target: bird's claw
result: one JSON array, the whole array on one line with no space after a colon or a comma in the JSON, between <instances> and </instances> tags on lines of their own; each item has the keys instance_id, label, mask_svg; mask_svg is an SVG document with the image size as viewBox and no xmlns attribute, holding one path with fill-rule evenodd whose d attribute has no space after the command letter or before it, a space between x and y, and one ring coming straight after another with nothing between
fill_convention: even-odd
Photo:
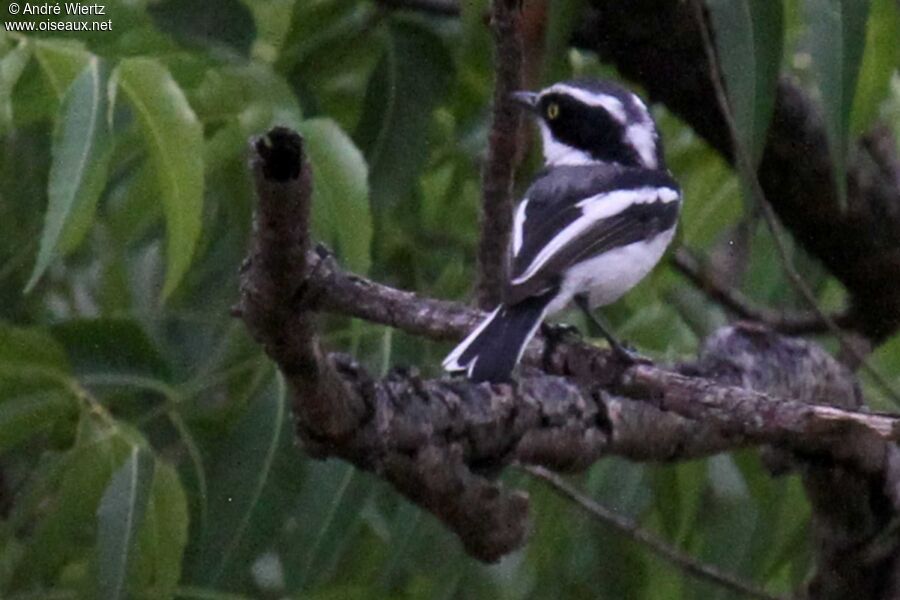
<instances>
[{"instance_id":1,"label":"bird's claw","mask_svg":"<svg viewBox=\"0 0 900 600\"><path fill-rule=\"evenodd\" d=\"M580 332L575 326L565 323L552 323L543 322L541 328L543 336L555 342L560 342L569 337L580 337Z\"/></svg>"}]
</instances>

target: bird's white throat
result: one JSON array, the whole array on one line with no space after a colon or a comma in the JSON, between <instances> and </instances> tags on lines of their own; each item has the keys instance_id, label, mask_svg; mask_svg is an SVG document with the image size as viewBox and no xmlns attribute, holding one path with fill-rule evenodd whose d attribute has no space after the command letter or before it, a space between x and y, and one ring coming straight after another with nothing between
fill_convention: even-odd
<instances>
[{"instance_id":1,"label":"bird's white throat","mask_svg":"<svg viewBox=\"0 0 900 600\"><path fill-rule=\"evenodd\" d=\"M603 162L592 157L587 153L565 144L555 139L546 123L539 121L542 139L544 157L546 166L558 166L569 165L573 166L582 165L592 165L603 164Z\"/></svg>"}]
</instances>

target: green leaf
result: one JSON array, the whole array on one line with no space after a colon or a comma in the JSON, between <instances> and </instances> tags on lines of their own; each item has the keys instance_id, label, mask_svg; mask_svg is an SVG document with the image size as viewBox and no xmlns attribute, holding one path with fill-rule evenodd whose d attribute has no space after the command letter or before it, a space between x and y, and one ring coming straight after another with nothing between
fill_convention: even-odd
<instances>
[{"instance_id":1,"label":"green leaf","mask_svg":"<svg viewBox=\"0 0 900 600\"><path fill-rule=\"evenodd\" d=\"M84 69L92 56L79 41L56 38L30 38L27 43L31 54L36 60L29 61L20 77L13 93L15 127L24 128L55 119L63 96L70 85ZM42 184L46 183L45 175Z\"/></svg>"},{"instance_id":2,"label":"green leaf","mask_svg":"<svg viewBox=\"0 0 900 600\"><path fill-rule=\"evenodd\" d=\"M28 547L16 575L18 581L48 581L56 579L65 566L90 555L96 547L97 509L111 476L127 457L136 443L124 435L118 424L111 424L96 414L84 412L79 426L75 447L63 455L63 467L54 471L54 478L40 503L40 517L35 524L35 531L30 537Z\"/></svg>"},{"instance_id":3,"label":"green leaf","mask_svg":"<svg viewBox=\"0 0 900 600\"><path fill-rule=\"evenodd\" d=\"M199 516L199 531L205 531L208 525L208 505L209 501L207 477L202 453L196 439L189 426L178 412L173 409L166 413L170 421L177 432L191 464L191 473L193 477L188 484L193 484L190 490L191 507Z\"/></svg>"},{"instance_id":4,"label":"green leaf","mask_svg":"<svg viewBox=\"0 0 900 600\"><path fill-rule=\"evenodd\" d=\"M706 461L709 468L709 488L705 491L701 516L696 521L694 529L691 534L697 547L695 553L699 559L749 580L751 562L750 551L756 529L759 525L759 510L749 495L746 484L730 455L720 455ZM724 598L717 588L702 580L688 580L685 585L687 598Z\"/></svg>"},{"instance_id":5,"label":"green leaf","mask_svg":"<svg viewBox=\"0 0 900 600\"><path fill-rule=\"evenodd\" d=\"M4 398L0 404L0 454L40 432L50 428L58 420L66 416L77 414L78 405L69 394L65 394L52 390L9 398Z\"/></svg>"},{"instance_id":6,"label":"green leaf","mask_svg":"<svg viewBox=\"0 0 900 600\"><path fill-rule=\"evenodd\" d=\"M567 2L552 2L547 5L548 11L547 28L542 69L542 80L548 85L571 76L568 54L574 29L578 26L584 11L585 0L571 0Z\"/></svg>"},{"instance_id":7,"label":"green leaf","mask_svg":"<svg viewBox=\"0 0 900 600\"><path fill-rule=\"evenodd\" d=\"M0 322L0 402L42 391L59 386L65 382L69 376L70 366L64 350L54 338L41 329L9 326Z\"/></svg>"},{"instance_id":8,"label":"green leaf","mask_svg":"<svg viewBox=\"0 0 900 600\"><path fill-rule=\"evenodd\" d=\"M31 56L31 48L23 38L16 46L5 53L0 60L0 135L5 134L12 125L13 117L12 92Z\"/></svg>"},{"instance_id":9,"label":"green leaf","mask_svg":"<svg viewBox=\"0 0 900 600\"><path fill-rule=\"evenodd\" d=\"M484 118L487 99L491 97L493 86L493 76L492 43L490 29L485 22L484 16L490 12L490 2L486 0L473 0L460 3L460 19L461 33L460 38L454 49L454 56L458 66L458 76L452 85L453 105L453 114L461 124L470 125ZM547 39L547 45L552 53L554 40ZM553 61L554 57L548 55L544 61ZM560 10L557 3L553 3L554 10Z\"/></svg>"},{"instance_id":10,"label":"green leaf","mask_svg":"<svg viewBox=\"0 0 900 600\"><path fill-rule=\"evenodd\" d=\"M171 598L180 579L183 554L187 542L189 519L185 493L176 471L173 467L163 462L157 462L143 523L138 534L138 552L135 558L135 589L140 590L139 596L150 598Z\"/></svg>"},{"instance_id":11,"label":"green leaf","mask_svg":"<svg viewBox=\"0 0 900 600\"><path fill-rule=\"evenodd\" d=\"M706 481L706 464L702 461L691 461L676 465L667 465L650 468L651 482L654 489L653 497L655 508L659 515L663 530L667 538L676 541L687 535L701 511L703 493Z\"/></svg>"},{"instance_id":12,"label":"green leaf","mask_svg":"<svg viewBox=\"0 0 900 600\"><path fill-rule=\"evenodd\" d=\"M224 120L237 115L241 115L241 124L252 130L247 134L256 133L273 124L295 126L301 117L300 106L289 83L266 64L255 62L238 66L231 65L209 69L200 84L190 94L190 100L199 118L205 122Z\"/></svg>"},{"instance_id":13,"label":"green leaf","mask_svg":"<svg viewBox=\"0 0 900 600\"><path fill-rule=\"evenodd\" d=\"M115 72L114 79L127 97L142 127L146 146L157 177L167 224L167 270L162 296L168 298L182 279L189 266L200 234L204 183L203 148L203 133L201 125L187 101L183 92L164 66L155 60L144 58L130 58L122 61Z\"/></svg>"},{"instance_id":14,"label":"green leaf","mask_svg":"<svg viewBox=\"0 0 900 600\"><path fill-rule=\"evenodd\" d=\"M796 550L797 531L808 531L810 509L799 477L786 477L772 478L770 471L761 462L757 452L752 450L744 450L732 454L747 484L756 509L759 513L759 521L750 543L750 555L754 572L761 573L769 580L772 573L801 558L790 550Z\"/></svg>"},{"instance_id":15,"label":"green leaf","mask_svg":"<svg viewBox=\"0 0 900 600\"><path fill-rule=\"evenodd\" d=\"M167 380L172 376L170 366L155 343L147 334L141 324L131 318L72 319L54 326L52 330L55 339L64 346L71 359L75 372L81 377L94 375L127 374Z\"/></svg>"},{"instance_id":16,"label":"green leaf","mask_svg":"<svg viewBox=\"0 0 900 600\"><path fill-rule=\"evenodd\" d=\"M107 124L106 70L97 58L92 58L82 72L73 82L63 97L52 143L52 161L48 184L48 206L37 259L25 291L31 290L57 255L71 251L80 243L93 220L98 200L106 182L111 146L111 137Z\"/></svg>"},{"instance_id":17,"label":"green leaf","mask_svg":"<svg viewBox=\"0 0 900 600\"><path fill-rule=\"evenodd\" d=\"M286 393L284 381L278 376L276 389L263 394L248 410L245 416L229 436L217 461L210 482L210 513L212 527L204 533L199 549L194 553L197 558L193 571L192 583L214 585L237 569L248 571L248 565L236 559L241 555L242 546L253 532L250 527L254 516L260 512L260 501L271 479L278 449L289 431L286 427L287 421Z\"/></svg>"},{"instance_id":18,"label":"green leaf","mask_svg":"<svg viewBox=\"0 0 900 600\"><path fill-rule=\"evenodd\" d=\"M287 37L292 25L291 20L296 0L243 0L243 2L252 13L256 27L256 38L253 44L252 51L253 57L266 62L271 63L277 59L281 48Z\"/></svg>"},{"instance_id":19,"label":"green leaf","mask_svg":"<svg viewBox=\"0 0 900 600\"><path fill-rule=\"evenodd\" d=\"M70 85L82 72L92 57L81 41L62 39L56 39L39 39L34 41L34 53L47 81L58 99L62 99Z\"/></svg>"},{"instance_id":20,"label":"green leaf","mask_svg":"<svg viewBox=\"0 0 900 600\"><path fill-rule=\"evenodd\" d=\"M350 138L331 119L311 119L300 124L299 130L304 139L314 176L313 209L314 226L318 234L332 243L337 243L341 255L349 268L358 273L367 273L371 260L372 220L368 196L367 171L365 160Z\"/></svg>"},{"instance_id":21,"label":"green leaf","mask_svg":"<svg viewBox=\"0 0 900 600\"><path fill-rule=\"evenodd\" d=\"M866 25L869 7L869 0L805 0L805 16L809 25L812 68L815 73L822 99L824 118L838 199L843 208L846 204L846 167L852 107L866 39Z\"/></svg>"},{"instance_id":22,"label":"green leaf","mask_svg":"<svg viewBox=\"0 0 900 600\"><path fill-rule=\"evenodd\" d=\"M133 447L126 461L113 475L100 501L97 513L98 523L97 553L98 565L98 587L101 597L111 600L126 598L128 573L137 537L149 499L150 485L153 479L154 458L148 451Z\"/></svg>"},{"instance_id":23,"label":"green leaf","mask_svg":"<svg viewBox=\"0 0 900 600\"><path fill-rule=\"evenodd\" d=\"M865 48L860 69L859 80L854 97L851 121L851 132L854 136L863 134L877 116L881 104L889 92L891 76L896 70L900 61L900 45L896 42L900 37L900 8L895 0L872 0L866 34Z\"/></svg>"},{"instance_id":24,"label":"green leaf","mask_svg":"<svg viewBox=\"0 0 900 600\"><path fill-rule=\"evenodd\" d=\"M370 167L370 181L372 203L376 210L402 201L408 198L428 157L429 143L428 131L433 109L446 100L453 77L453 63L440 37L424 26L409 22L397 21L391 23L386 51L372 75L367 88L363 112L355 137L363 150Z\"/></svg>"},{"instance_id":25,"label":"green leaf","mask_svg":"<svg viewBox=\"0 0 900 600\"><path fill-rule=\"evenodd\" d=\"M248 596L225 592L214 589L206 589L201 587L189 586L181 586L177 588L175 598L182 600L253 600Z\"/></svg>"},{"instance_id":26,"label":"green leaf","mask_svg":"<svg viewBox=\"0 0 900 600\"><path fill-rule=\"evenodd\" d=\"M69 368L65 352L58 342L44 330L37 328L17 327L0 322L0 365L6 365L12 368L20 365L35 364L48 368L64 371Z\"/></svg>"},{"instance_id":27,"label":"green leaf","mask_svg":"<svg viewBox=\"0 0 900 600\"><path fill-rule=\"evenodd\" d=\"M279 555L284 563L287 588L293 590L315 590L321 582L329 581L333 571L358 535L361 516L377 491L377 484L370 478L362 474L351 465L335 461L325 463L317 462L306 465L302 486L292 518L302 524L289 535L282 535L279 546ZM418 515L418 509L410 507L406 512L410 516ZM413 518L403 520L408 524Z\"/></svg>"},{"instance_id":28,"label":"green leaf","mask_svg":"<svg viewBox=\"0 0 900 600\"><path fill-rule=\"evenodd\" d=\"M11 577L24 552L22 543L16 539L14 532L14 527L9 524L7 520L0 524L0 588L9 590Z\"/></svg>"},{"instance_id":29,"label":"green leaf","mask_svg":"<svg viewBox=\"0 0 900 600\"><path fill-rule=\"evenodd\" d=\"M150 165L144 163L115 181L111 181L104 205L104 218L116 246L123 248L137 241L146 239L153 227L163 221L162 208L158 202L159 197L156 173ZM119 298L120 302L128 306L127 298Z\"/></svg>"},{"instance_id":30,"label":"green leaf","mask_svg":"<svg viewBox=\"0 0 900 600\"><path fill-rule=\"evenodd\" d=\"M160 2L145 2L148 6L147 12L153 17L156 27L166 34L171 36L186 46L210 48L212 54L226 52L230 55L235 52L242 57L247 54L255 35L254 29L251 25L252 16L246 6L238 0L193 0L189 2L170 1Z\"/></svg>"},{"instance_id":31,"label":"green leaf","mask_svg":"<svg viewBox=\"0 0 900 600\"><path fill-rule=\"evenodd\" d=\"M761 158L773 109L777 80L782 54L784 30L784 12L781 0L706 0L715 32L715 41L738 137L756 166Z\"/></svg>"},{"instance_id":32,"label":"green leaf","mask_svg":"<svg viewBox=\"0 0 900 600\"><path fill-rule=\"evenodd\" d=\"M681 184L684 198L704 198L703 202L685 202L679 225L680 233L686 245L695 248L705 248L710 246L743 215L743 208L741 202L739 181L733 170L721 156L700 140L692 133L686 134L682 125L676 124L671 116L663 115L659 122L663 130L663 138L668 140L666 162Z\"/></svg>"}]
</instances>

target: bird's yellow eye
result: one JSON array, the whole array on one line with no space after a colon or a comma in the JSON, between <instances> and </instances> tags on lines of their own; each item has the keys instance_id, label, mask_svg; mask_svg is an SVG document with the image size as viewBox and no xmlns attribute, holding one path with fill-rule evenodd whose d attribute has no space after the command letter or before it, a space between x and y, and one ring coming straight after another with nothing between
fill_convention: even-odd
<instances>
[{"instance_id":1,"label":"bird's yellow eye","mask_svg":"<svg viewBox=\"0 0 900 600\"><path fill-rule=\"evenodd\" d=\"M559 116L560 108L558 104L554 102L555 103L551 103L547 106L546 113L548 120L554 120Z\"/></svg>"}]
</instances>

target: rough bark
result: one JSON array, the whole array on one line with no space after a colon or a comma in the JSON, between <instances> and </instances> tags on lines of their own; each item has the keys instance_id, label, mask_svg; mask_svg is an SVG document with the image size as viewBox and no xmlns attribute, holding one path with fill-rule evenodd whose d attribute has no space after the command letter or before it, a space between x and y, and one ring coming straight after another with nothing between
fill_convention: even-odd
<instances>
[{"instance_id":1,"label":"rough bark","mask_svg":"<svg viewBox=\"0 0 900 600\"><path fill-rule=\"evenodd\" d=\"M362 405L345 386L329 361L324 359L315 334L314 312L296 309L307 301L307 263L304 258L309 247L312 177L298 134L283 128L276 128L253 142L251 167L255 178L258 209L255 213L253 245L250 255L242 267L240 312L251 333L286 375L298 398L306 398L304 402L295 403L295 414L302 429L320 431L323 436L340 439L355 428L361 416Z\"/></svg>"}]
</instances>

